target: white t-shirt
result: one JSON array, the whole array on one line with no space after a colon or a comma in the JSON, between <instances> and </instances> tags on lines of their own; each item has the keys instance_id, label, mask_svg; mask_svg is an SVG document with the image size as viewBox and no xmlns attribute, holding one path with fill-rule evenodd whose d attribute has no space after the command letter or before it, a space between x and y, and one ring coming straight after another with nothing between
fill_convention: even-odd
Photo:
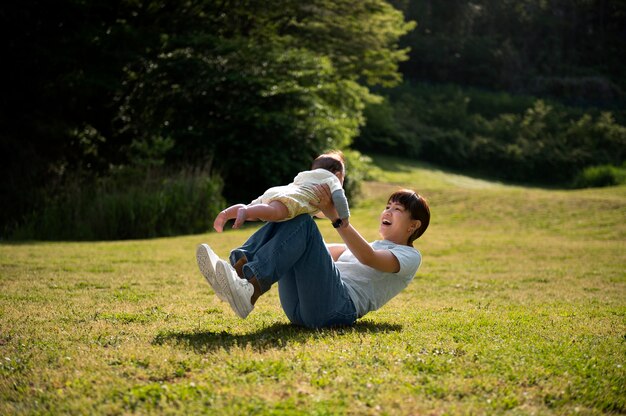
<instances>
[{"instance_id":1,"label":"white t-shirt","mask_svg":"<svg viewBox=\"0 0 626 416\"><path fill-rule=\"evenodd\" d=\"M297 174L293 181L293 183L300 186L309 184L313 185L322 184L328 184L331 193L337 190L342 189L342 186L337 176L331 172L325 169L316 169L307 171L303 171Z\"/></svg>"},{"instance_id":2,"label":"white t-shirt","mask_svg":"<svg viewBox=\"0 0 626 416\"><path fill-rule=\"evenodd\" d=\"M360 263L350 250L346 249L340 256L335 264L340 272L341 278L345 285L360 317L371 311L377 310L403 290L413 279L421 263L421 255L419 251L412 247L404 245L399 245L387 240L377 240L369 244L374 250L386 249L391 251L400 263L400 270L396 273L382 272Z\"/></svg>"}]
</instances>

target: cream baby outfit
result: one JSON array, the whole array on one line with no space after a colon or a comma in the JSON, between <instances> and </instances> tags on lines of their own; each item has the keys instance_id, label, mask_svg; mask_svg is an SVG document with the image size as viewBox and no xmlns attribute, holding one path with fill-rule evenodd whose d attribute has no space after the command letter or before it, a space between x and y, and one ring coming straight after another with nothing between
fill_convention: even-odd
<instances>
[{"instance_id":1,"label":"cream baby outfit","mask_svg":"<svg viewBox=\"0 0 626 416\"><path fill-rule=\"evenodd\" d=\"M288 211L288 217L280 221L285 221L305 213L315 215L319 210L308 202L319 200L315 194L315 186L325 184L329 186L333 201L341 219L345 219L349 218L349 208L342 185L336 175L329 171L324 169L315 169L301 172L294 178L293 182L287 185L274 187L270 188L261 196L252 201L249 205L262 204L268 204L273 201L279 201L287 207Z\"/></svg>"}]
</instances>

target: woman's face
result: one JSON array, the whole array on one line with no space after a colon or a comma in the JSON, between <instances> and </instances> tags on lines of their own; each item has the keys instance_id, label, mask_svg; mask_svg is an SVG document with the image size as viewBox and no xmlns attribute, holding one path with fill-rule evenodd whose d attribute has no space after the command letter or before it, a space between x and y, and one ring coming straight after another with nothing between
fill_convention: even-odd
<instances>
[{"instance_id":1,"label":"woman's face","mask_svg":"<svg viewBox=\"0 0 626 416\"><path fill-rule=\"evenodd\" d=\"M419 225L420 221L411 219L410 213L401 203L390 201L386 206L381 215L380 220L380 226L379 231L382 238L398 244L406 245L408 241L409 236L416 230Z\"/></svg>"}]
</instances>

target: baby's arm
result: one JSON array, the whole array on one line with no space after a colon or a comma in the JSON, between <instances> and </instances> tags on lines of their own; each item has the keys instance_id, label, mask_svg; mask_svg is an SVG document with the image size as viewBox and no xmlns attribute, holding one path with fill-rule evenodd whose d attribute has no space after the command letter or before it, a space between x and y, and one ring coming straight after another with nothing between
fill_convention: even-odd
<instances>
[{"instance_id":1,"label":"baby's arm","mask_svg":"<svg viewBox=\"0 0 626 416\"><path fill-rule=\"evenodd\" d=\"M342 185L338 178L334 175L323 181L328 184L330 190L333 203L335 207L340 218L346 223L350 215L349 209L349 205Z\"/></svg>"},{"instance_id":2,"label":"baby's arm","mask_svg":"<svg viewBox=\"0 0 626 416\"><path fill-rule=\"evenodd\" d=\"M342 188L336 190L332 193L332 197L333 203L336 209L339 216L342 220L347 220L350 216L349 207L348 202L343 189Z\"/></svg>"}]
</instances>

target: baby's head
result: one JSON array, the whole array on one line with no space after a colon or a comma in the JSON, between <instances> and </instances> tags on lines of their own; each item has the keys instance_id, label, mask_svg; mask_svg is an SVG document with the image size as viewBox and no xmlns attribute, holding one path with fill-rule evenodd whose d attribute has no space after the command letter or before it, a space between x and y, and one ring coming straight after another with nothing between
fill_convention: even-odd
<instances>
[{"instance_id":1,"label":"baby's head","mask_svg":"<svg viewBox=\"0 0 626 416\"><path fill-rule=\"evenodd\" d=\"M311 169L324 169L329 171L337 176L343 186L343 184L345 177L345 163L344 156L342 152L338 150L335 150L328 152L321 155L316 158L313 163Z\"/></svg>"}]
</instances>

